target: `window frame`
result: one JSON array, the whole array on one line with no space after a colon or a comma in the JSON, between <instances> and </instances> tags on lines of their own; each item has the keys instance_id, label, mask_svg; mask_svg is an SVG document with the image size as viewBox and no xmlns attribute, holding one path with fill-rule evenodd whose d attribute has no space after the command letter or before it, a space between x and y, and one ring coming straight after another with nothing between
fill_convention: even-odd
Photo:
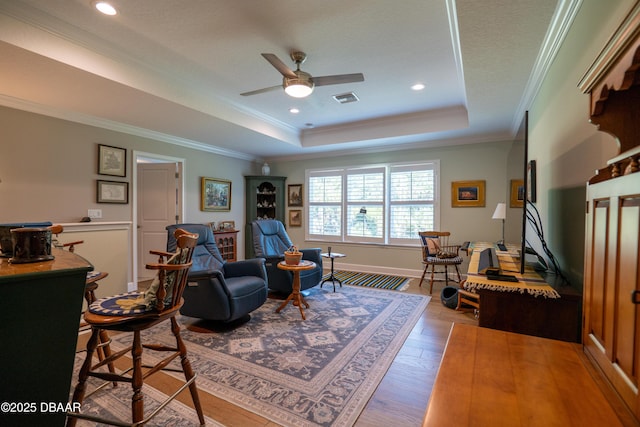
<instances>
[{"instance_id":1,"label":"window frame","mask_svg":"<svg viewBox=\"0 0 640 427\"><path fill-rule=\"evenodd\" d=\"M305 195L307 199L305 205L305 215L309 218L305 226L305 239L309 241L322 241L349 244L374 244L390 246L417 246L421 245L416 232L416 238L394 238L390 237L391 230L390 225L391 210L392 206L407 205L433 205L433 229L439 229L440 215L440 160L425 160L417 162L400 162L384 164L375 164L325 168L305 169L305 184L309 190ZM371 205L382 205L382 238L371 237L349 236L346 223L350 206L367 203L367 201L355 202L350 203L347 198L348 188L348 176L377 171L383 171L383 193L382 202L376 202ZM401 201L391 202L391 173L403 170L433 170L433 201ZM310 229L311 223L309 214L313 206L341 206L339 235L311 234ZM319 202L311 203L311 188L310 179L321 176L341 176L342 187L340 202L325 203Z\"/></svg>"}]
</instances>

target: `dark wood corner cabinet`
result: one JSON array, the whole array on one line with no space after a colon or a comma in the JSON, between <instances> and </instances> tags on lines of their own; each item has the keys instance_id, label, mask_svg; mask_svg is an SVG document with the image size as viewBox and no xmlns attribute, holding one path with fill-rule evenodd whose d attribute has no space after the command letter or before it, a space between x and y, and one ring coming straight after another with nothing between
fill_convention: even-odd
<instances>
[{"instance_id":1,"label":"dark wood corner cabinet","mask_svg":"<svg viewBox=\"0 0 640 427\"><path fill-rule=\"evenodd\" d=\"M286 177L274 176L245 176L246 211L245 256L247 259L254 258L253 252L252 235L250 226L254 220L267 219L276 219L284 223L285 221L285 187Z\"/></svg>"},{"instance_id":2,"label":"dark wood corner cabinet","mask_svg":"<svg viewBox=\"0 0 640 427\"><path fill-rule=\"evenodd\" d=\"M586 195L586 225L585 246L583 346L586 354L622 399L636 419L640 421L640 336L638 332L640 323L640 244L640 170L638 164L640 160L640 39L640 1L635 6L582 79L579 85L583 92L590 95L590 121L603 131L617 137L618 155L613 158L588 181Z\"/></svg>"},{"instance_id":3,"label":"dark wood corner cabinet","mask_svg":"<svg viewBox=\"0 0 640 427\"><path fill-rule=\"evenodd\" d=\"M219 230L214 232L216 244L223 259L229 262L233 262L237 261L237 236L238 230Z\"/></svg>"}]
</instances>

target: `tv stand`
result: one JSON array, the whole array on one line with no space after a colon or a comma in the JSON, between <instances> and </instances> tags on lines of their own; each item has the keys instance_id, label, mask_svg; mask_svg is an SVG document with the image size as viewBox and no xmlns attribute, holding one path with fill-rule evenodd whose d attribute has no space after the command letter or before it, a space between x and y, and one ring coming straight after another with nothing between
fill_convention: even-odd
<instances>
[{"instance_id":1,"label":"tv stand","mask_svg":"<svg viewBox=\"0 0 640 427\"><path fill-rule=\"evenodd\" d=\"M477 293L480 297L479 326L494 329L571 342L580 342L582 299L581 292L563 283L562 279L552 274L541 275L528 266L523 274L510 272L519 270L519 264L508 254L498 254L501 267L505 270L510 270L509 274L516 278L516 282L493 280L478 274L479 259L481 248L494 245L489 243L476 243L472 253L464 289Z\"/></svg>"}]
</instances>

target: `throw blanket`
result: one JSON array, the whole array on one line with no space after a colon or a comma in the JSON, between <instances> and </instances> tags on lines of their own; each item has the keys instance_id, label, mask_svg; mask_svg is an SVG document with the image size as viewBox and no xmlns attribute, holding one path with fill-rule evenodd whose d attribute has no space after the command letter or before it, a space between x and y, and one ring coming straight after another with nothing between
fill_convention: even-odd
<instances>
[{"instance_id":1,"label":"throw blanket","mask_svg":"<svg viewBox=\"0 0 640 427\"><path fill-rule=\"evenodd\" d=\"M554 299L560 298L559 293L554 289L541 277L533 270L528 268L522 276L519 272L519 263L515 262L511 255L507 253L497 253L504 274L512 274L521 279L517 282L512 282L492 280L483 275L478 274L479 255L482 250L492 246L492 244L480 243L476 243L473 247L473 252L471 257L466 281L463 286L466 290L474 292L477 289L486 289L495 291L527 293L533 296L541 296Z\"/></svg>"}]
</instances>

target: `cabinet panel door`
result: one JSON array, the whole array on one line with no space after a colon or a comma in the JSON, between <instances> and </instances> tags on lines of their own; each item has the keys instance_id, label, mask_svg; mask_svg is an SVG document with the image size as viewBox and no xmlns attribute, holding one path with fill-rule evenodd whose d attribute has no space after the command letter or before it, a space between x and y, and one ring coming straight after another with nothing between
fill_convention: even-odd
<instances>
[{"instance_id":1,"label":"cabinet panel door","mask_svg":"<svg viewBox=\"0 0 640 427\"><path fill-rule=\"evenodd\" d=\"M617 178L589 186L587 191L588 203L585 268L585 318L583 338L585 349L592 357L629 407L640 417L640 404L638 392L638 372L640 364L640 306L632 304L631 293L640 289L640 196L640 173Z\"/></svg>"}]
</instances>

